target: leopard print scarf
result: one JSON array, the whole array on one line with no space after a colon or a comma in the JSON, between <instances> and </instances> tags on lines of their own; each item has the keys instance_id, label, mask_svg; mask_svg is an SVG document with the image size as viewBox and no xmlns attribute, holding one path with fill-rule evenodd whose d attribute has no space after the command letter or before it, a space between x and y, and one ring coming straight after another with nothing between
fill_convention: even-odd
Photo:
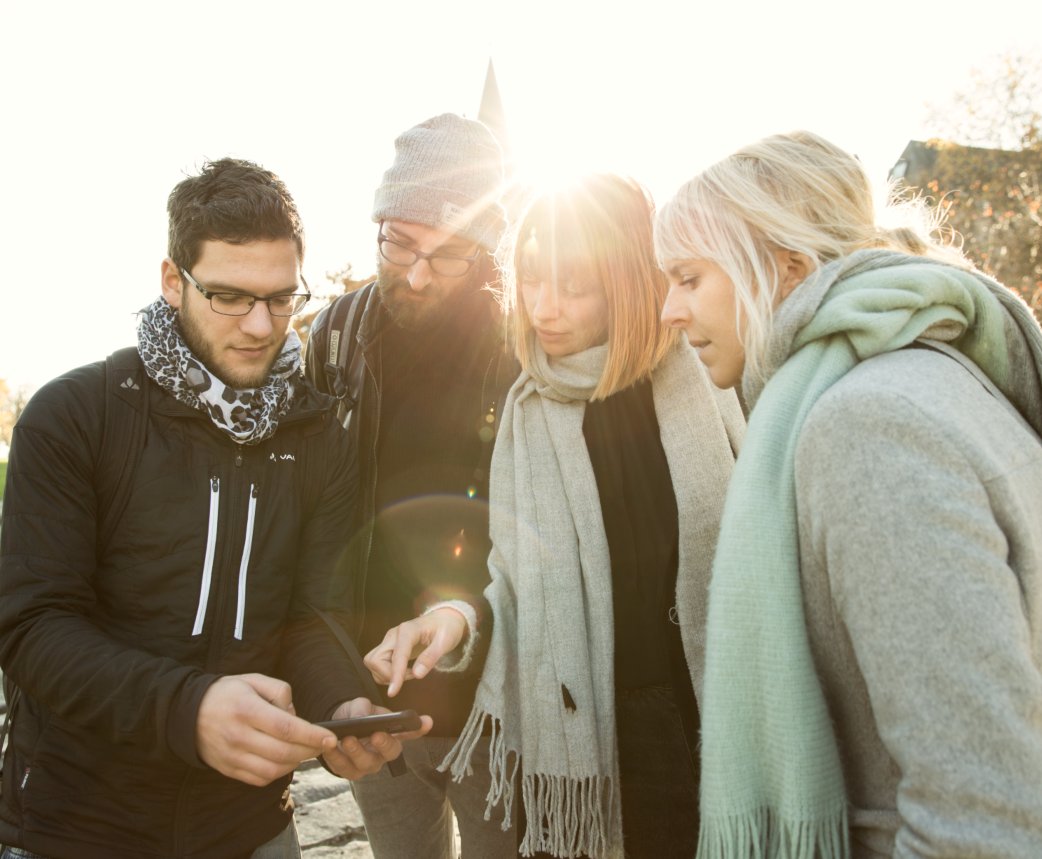
<instances>
[{"instance_id":1,"label":"leopard print scarf","mask_svg":"<svg viewBox=\"0 0 1042 859\"><path fill-rule=\"evenodd\" d=\"M161 297L141 312L138 324L138 349L148 376L177 400L207 414L216 427L240 444L256 444L271 436L276 430L279 418L287 412L293 400L294 380L298 375L301 362L301 342L296 332L291 328L282 349L275 361L266 384L257 388L238 390L224 384L194 356L182 338L177 321L177 312Z\"/></svg>"}]
</instances>

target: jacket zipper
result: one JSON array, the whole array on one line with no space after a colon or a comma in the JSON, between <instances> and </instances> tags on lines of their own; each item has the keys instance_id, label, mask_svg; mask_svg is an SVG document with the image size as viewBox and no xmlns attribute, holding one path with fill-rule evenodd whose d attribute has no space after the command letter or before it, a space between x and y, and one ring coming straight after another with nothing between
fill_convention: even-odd
<instances>
[{"instance_id":1,"label":"jacket zipper","mask_svg":"<svg viewBox=\"0 0 1042 859\"><path fill-rule=\"evenodd\" d=\"M247 575L252 546L257 500L259 493L259 487L255 484L251 484L246 526L246 531L239 571L237 595L237 605L234 637L241 641L243 637L243 632L246 596Z\"/></svg>"},{"instance_id":2,"label":"jacket zipper","mask_svg":"<svg viewBox=\"0 0 1042 859\"><path fill-rule=\"evenodd\" d=\"M221 531L223 535L215 548L214 571L215 579L212 590L214 605L210 613L215 622L221 624L227 622L230 632L233 628L233 609L232 604L238 585L235 572L241 564L241 551L246 549L246 541L241 543L233 535L244 534L249 502L248 492L252 491L252 482L245 472L246 457L241 449L236 449L233 461L235 467L226 481ZM223 626L211 633L207 662L207 667L214 668L220 664L220 657L227 635Z\"/></svg>"},{"instance_id":3,"label":"jacket zipper","mask_svg":"<svg viewBox=\"0 0 1042 859\"><path fill-rule=\"evenodd\" d=\"M210 501L206 547L198 607L192 632L192 636L197 636L202 633L211 587L219 517L220 483L217 475L210 478Z\"/></svg>"}]
</instances>

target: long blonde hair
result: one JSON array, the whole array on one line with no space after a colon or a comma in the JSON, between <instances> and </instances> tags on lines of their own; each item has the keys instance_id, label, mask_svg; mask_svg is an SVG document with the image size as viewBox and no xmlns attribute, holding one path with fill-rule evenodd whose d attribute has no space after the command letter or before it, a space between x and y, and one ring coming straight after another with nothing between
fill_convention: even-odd
<instances>
[{"instance_id":1,"label":"long blonde hair","mask_svg":"<svg viewBox=\"0 0 1042 859\"><path fill-rule=\"evenodd\" d=\"M891 186L884 211L877 217L872 185L859 159L811 132L797 131L769 137L743 148L690 179L658 213L655 226L655 246L659 262L697 258L709 260L720 266L735 285L738 330L743 316L746 324L743 338L747 368L754 376L760 373L779 286L779 276L774 251L782 249L805 254L814 268L863 248L883 248L969 266L959 250L942 236L943 217L922 199L898 194Z\"/></svg>"},{"instance_id":2,"label":"long blonde hair","mask_svg":"<svg viewBox=\"0 0 1042 859\"><path fill-rule=\"evenodd\" d=\"M669 286L655 259L652 234L653 206L649 195L636 181L613 174L592 174L566 187L538 195L529 203L516 228L499 253L506 305L512 314L516 351L523 370L532 368L531 338L532 324L519 295L519 274L534 266L541 275L561 282L578 273L596 280L605 290L608 308L607 333L608 356L605 369L591 399L602 399L649 376L677 341L677 333L668 330L658 322Z\"/></svg>"}]
</instances>

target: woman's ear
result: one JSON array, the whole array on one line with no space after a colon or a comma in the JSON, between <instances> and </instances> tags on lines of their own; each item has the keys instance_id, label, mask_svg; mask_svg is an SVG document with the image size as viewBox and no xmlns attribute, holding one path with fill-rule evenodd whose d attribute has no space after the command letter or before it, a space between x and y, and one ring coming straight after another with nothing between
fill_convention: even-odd
<instances>
[{"instance_id":1,"label":"woman's ear","mask_svg":"<svg viewBox=\"0 0 1042 859\"><path fill-rule=\"evenodd\" d=\"M786 249L778 249L774 253L779 276L779 300L783 300L810 274L814 267L811 260L806 254Z\"/></svg>"}]
</instances>

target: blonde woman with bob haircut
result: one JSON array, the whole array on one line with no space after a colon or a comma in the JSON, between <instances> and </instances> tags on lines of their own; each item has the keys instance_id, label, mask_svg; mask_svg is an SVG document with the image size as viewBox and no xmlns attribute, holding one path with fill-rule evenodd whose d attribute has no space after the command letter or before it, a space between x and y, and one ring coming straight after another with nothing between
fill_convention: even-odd
<instances>
[{"instance_id":1,"label":"blonde woman with bob haircut","mask_svg":"<svg viewBox=\"0 0 1042 859\"><path fill-rule=\"evenodd\" d=\"M463 779L476 745L491 742L491 806L502 803L508 821L519 782L524 820L520 850L524 856L651 857L693 855L698 836L697 728L706 588L724 493L745 423L736 396L714 388L690 346L658 321L668 287L652 252L652 203L640 185L617 175L594 175L564 189L539 195L524 212L505 257L504 280L523 371L509 393L493 455L491 482L491 583L485 593L493 619L485 666L468 727L443 765ZM384 644L366 656L371 668L393 695L407 677L421 676L468 634L463 612L445 606L389 632Z\"/></svg>"},{"instance_id":2,"label":"blonde woman with bob haircut","mask_svg":"<svg viewBox=\"0 0 1042 859\"><path fill-rule=\"evenodd\" d=\"M662 319L687 334L719 387L741 386L750 414L748 432L729 487L712 574L703 699L700 857L1042 857L1042 336L1038 323L1018 296L982 274L937 238L938 223L921 203L893 201L884 214L904 216L900 228L879 227L869 181L858 160L814 134L798 132L770 137L737 152L688 181L656 217L656 252L671 284Z\"/></svg>"}]
</instances>

